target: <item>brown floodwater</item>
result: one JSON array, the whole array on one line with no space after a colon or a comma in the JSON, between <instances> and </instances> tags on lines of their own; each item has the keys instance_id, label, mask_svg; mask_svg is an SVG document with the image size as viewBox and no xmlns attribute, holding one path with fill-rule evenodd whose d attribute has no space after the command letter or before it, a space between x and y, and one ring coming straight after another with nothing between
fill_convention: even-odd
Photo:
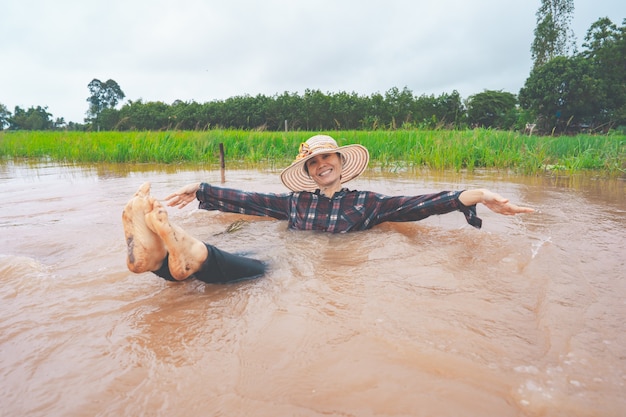
<instances>
[{"instance_id":1,"label":"brown floodwater","mask_svg":"<svg viewBox=\"0 0 626 417\"><path fill-rule=\"evenodd\" d=\"M468 174L373 170L350 184L350 188L409 195L448 189L486 187L538 210L534 214L512 217L498 216L479 206L484 223L482 231L466 225L462 213L452 213L415 223L385 224L369 231L338 235L287 230L285 222L252 218L235 233L223 233L240 215L202 211L192 207L169 209L171 219L201 239L233 252L245 252L270 264L269 272L258 280L227 285L208 285L195 280L171 284L149 273L136 275L126 269L121 213L126 202L144 181L151 181L154 196L161 198L191 181L222 182L220 170L128 165L72 166L7 162L0 165L0 395L2 416L444 416L623 416L626 408L626 181L584 178L522 177L490 172ZM270 192L283 192L275 169L226 171L224 186Z\"/></svg>"}]
</instances>

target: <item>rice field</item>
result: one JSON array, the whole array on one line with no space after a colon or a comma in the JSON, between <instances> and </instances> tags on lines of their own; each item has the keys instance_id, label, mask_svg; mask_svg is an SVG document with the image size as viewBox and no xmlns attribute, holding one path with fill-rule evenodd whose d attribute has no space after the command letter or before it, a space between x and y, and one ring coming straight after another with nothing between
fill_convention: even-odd
<instances>
[{"instance_id":1,"label":"rice field","mask_svg":"<svg viewBox=\"0 0 626 417\"><path fill-rule=\"evenodd\" d=\"M220 161L219 144L224 145L226 162L231 166L275 165L283 166L292 161L301 142L318 133L331 134L339 144L361 143L370 151L371 165L387 169L410 168L425 168L435 170L453 170L498 169L529 175L552 171L571 173L589 171L602 176L618 177L626 175L626 135L587 135L552 137L529 136L514 132L475 129L462 131L444 130L352 131L314 132L277 132L230 130L142 132L76 132L34 131L0 132L0 160L19 159L61 161L71 163L145 163L218 165Z\"/></svg>"}]
</instances>

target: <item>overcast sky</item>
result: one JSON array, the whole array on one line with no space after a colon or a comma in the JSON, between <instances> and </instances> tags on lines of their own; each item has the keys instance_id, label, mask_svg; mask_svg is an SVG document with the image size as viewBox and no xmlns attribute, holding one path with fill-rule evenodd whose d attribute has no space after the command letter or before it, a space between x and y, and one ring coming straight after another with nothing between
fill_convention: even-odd
<instances>
[{"instance_id":1,"label":"overcast sky","mask_svg":"<svg viewBox=\"0 0 626 417\"><path fill-rule=\"evenodd\" d=\"M126 100L161 101L170 104L175 100L205 102L236 96L264 94L270 96L286 92L303 94L306 89L319 90L325 93L354 92L365 96L407 86L415 95L450 93L457 89L463 99L485 90L501 90L517 94L530 73L531 61L530 52L539 0L194 0L5 0L0 8L0 101L12 114L15 107L47 106L53 117L82 123L88 108L89 82L95 78L104 81L114 79L126 94ZM601 17L608 17L620 27L626 15L626 0L575 0L573 28L580 46L591 24Z\"/></svg>"}]
</instances>

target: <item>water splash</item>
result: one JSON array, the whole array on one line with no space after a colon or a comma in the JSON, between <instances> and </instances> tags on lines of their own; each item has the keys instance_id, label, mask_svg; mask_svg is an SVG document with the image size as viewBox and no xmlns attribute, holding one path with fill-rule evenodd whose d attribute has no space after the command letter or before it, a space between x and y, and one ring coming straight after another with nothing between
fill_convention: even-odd
<instances>
[{"instance_id":1,"label":"water splash","mask_svg":"<svg viewBox=\"0 0 626 417\"><path fill-rule=\"evenodd\" d=\"M541 238L536 242L532 244L531 252L532 254L532 259L534 259L543 245L547 243L551 243L551 239L550 235L545 237Z\"/></svg>"}]
</instances>

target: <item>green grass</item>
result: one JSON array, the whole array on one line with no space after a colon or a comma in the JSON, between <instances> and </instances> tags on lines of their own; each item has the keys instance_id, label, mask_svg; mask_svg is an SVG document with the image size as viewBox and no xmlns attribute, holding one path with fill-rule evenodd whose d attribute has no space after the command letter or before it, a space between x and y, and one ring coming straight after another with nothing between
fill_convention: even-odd
<instances>
[{"instance_id":1,"label":"green grass","mask_svg":"<svg viewBox=\"0 0 626 417\"><path fill-rule=\"evenodd\" d=\"M607 176L626 176L626 135L591 136L587 135L552 137L527 136L512 132L477 129L461 131L436 130L360 131L326 132L337 139L339 144L360 143L369 149L373 165L388 169L415 167L437 170L458 170L491 169L508 170L523 174L534 175L547 170L570 173L588 171ZM154 163L173 164L182 163L219 165L219 142L224 144L227 163L233 166L266 164L281 166L289 164L295 156L299 144L315 133L311 132L266 132L231 130L213 130L209 131L133 132L34 132L30 131L0 132L0 160L27 158L79 163L113 162L118 163Z\"/></svg>"}]
</instances>

